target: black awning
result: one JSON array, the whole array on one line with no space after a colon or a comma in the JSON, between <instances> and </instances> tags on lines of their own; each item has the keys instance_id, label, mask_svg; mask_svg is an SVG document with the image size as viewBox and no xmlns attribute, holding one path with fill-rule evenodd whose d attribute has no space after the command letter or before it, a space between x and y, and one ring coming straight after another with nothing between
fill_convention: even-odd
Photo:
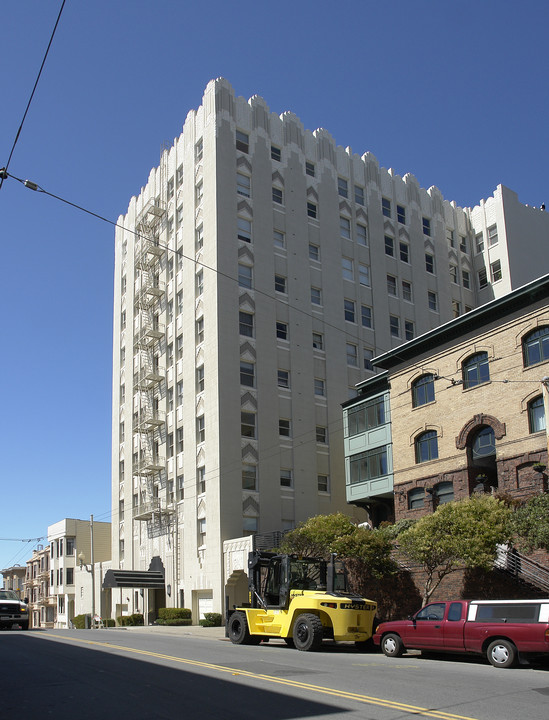
<instances>
[{"instance_id":1,"label":"black awning","mask_svg":"<svg viewBox=\"0 0 549 720\"><path fill-rule=\"evenodd\" d=\"M103 588L131 588L160 589L164 589L164 573L157 571L117 570L111 570L106 571L103 583Z\"/></svg>"}]
</instances>

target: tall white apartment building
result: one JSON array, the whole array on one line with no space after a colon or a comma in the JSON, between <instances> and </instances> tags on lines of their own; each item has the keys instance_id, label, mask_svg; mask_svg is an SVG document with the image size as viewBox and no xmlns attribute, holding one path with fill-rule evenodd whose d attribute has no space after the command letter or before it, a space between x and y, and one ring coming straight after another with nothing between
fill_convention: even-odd
<instances>
[{"instance_id":1,"label":"tall white apartment building","mask_svg":"<svg viewBox=\"0 0 549 720\"><path fill-rule=\"evenodd\" d=\"M209 82L200 108L189 112L181 135L165 150L138 197L133 197L116 233L113 381L113 568L144 571L163 566L164 592L155 591L148 604L192 607L195 620L206 610L222 611L224 595L222 542L243 535L288 529L310 516L342 510L363 521L362 511L346 504L341 404L355 393L355 385L369 376L371 358L515 287L515 268L521 283L529 267L535 278L543 261L534 241L529 265L508 248L520 240L523 220L510 239L503 200L513 204L516 196L505 188L471 211L444 200L437 188L422 189L413 175L399 176L381 167L371 153L359 156L337 145L325 129L309 132L293 113L272 114L262 97L237 98L226 79ZM533 223L532 239L549 226L543 212L519 204L516 208Z\"/></svg>"}]
</instances>

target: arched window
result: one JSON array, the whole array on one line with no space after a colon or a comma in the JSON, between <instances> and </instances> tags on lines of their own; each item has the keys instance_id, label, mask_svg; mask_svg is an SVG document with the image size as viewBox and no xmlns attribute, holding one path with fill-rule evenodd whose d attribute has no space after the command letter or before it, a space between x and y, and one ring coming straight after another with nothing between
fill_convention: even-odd
<instances>
[{"instance_id":1,"label":"arched window","mask_svg":"<svg viewBox=\"0 0 549 720\"><path fill-rule=\"evenodd\" d=\"M523 355L523 360L524 368L544 361L549 359L549 326L541 327L525 336L522 341Z\"/></svg>"},{"instance_id":2,"label":"arched window","mask_svg":"<svg viewBox=\"0 0 549 720\"><path fill-rule=\"evenodd\" d=\"M425 492L424 488L415 488L410 490L408 494L408 509L419 509L424 507Z\"/></svg>"},{"instance_id":3,"label":"arched window","mask_svg":"<svg viewBox=\"0 0 549 720\"><path fill-rule=\"evenodd\" d=\"M415 451L416 463L420 463L439 458L438 457L438 443L436 431L427 431L416 437L415 444Z\"/></svg>"},{"instance_id":4,"label":"arched window","mask_svg":"<svg viewBox=\"0 0 549 720\"><path fill-rule=\"evenodd\" d=\"M495 443L495 437L494 430L488 426L484 426L475 436L472 445L472 454L473 460L481 460L488 457L495 456L496 452Z\"/></svg>"},{"instance_id":5,"label":"arched window","mask_svg":"<svg viewBox=\"0 0 549 720\"><path fill-rule=\"evenodd\" d=\"M546 429L546 423L543 398L541 395L535 398L528 403L528 412L529 432L534 433L542 431Z\"/></svg>"},{"instance_id":6,"label":"arched window","mask_svg":"<svg viewBox=\"0 0 549 720\"><path fill-rule=\"evenodd\" d=\"M434 375L430 374L425 374L412 383L412 403L413 407L417 407L435 401L434 380Z\"/></svg>"},{"instance_id":7,"label":"arched window","mask_svg":"<svg viewBox=\"0 0 549 720\"><path fill-rule=\"evenodd\" d=\"M453 483L450 481L446 481L440 483L436 485L435 490L435 495L439 504L444 504L450 502L454 500L454 494Z\"/></svg>"},{"instance_id":8,"label":"arched window","mask_svg":"<svg viewBox=\"0 0 549 720\"><path fill-rule=\"evenodd\" d=\"M488 357L487 352L481 352L470 356L462 365L462 376L464 388L470 388L489 381L490 379Z\"/></svg>"}]
</instances>

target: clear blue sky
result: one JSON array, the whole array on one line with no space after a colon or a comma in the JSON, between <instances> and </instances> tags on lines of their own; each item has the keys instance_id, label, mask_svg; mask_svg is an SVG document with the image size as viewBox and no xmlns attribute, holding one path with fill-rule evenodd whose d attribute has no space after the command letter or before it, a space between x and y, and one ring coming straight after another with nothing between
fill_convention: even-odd
<instances>
[{"instance_id":1,"label":"clear blue sky","mask_svg":"<svg viewBox=\"0 0 549 720\"><path fill-rule=\"evenodd\" d=\"M379 0L292 0L189 3L178 0L68 0L55 39L9 169L15 176L35 181L46 190L113 220L126 210L130 198L145 184L151 167L158 164L161 144L179 135L188 110L199 106L207 81L220 75L228 78L239 96L263 95L273 112L294 111L308 128L326 127L340 145L374 153L382 166L413 173L423 187L438 186L446 198L467 207L491 195L499 182L513 188L525 204L549 203L547 129L548 125L549 5L545 0ZM68 517L110 520L111 375L113 252L114 228L8 178L0 192L2 265L1 448L0 538L33 538L46 535L48 525ZM0 137L0 166L5 166L62 0L5 0L0 6L2 35ZM0 568L27 561L34 544L0 541Z\"/></svg>"}]
</instances>

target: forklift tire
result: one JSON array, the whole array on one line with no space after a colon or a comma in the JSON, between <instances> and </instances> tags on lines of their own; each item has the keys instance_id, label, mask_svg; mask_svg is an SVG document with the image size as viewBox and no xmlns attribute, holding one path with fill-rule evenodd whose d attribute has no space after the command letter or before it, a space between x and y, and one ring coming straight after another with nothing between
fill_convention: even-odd
<instances>
[{"instance_id":1,"label":"forklift tire","mask_svg":"<svg viewBox=\"0 0 549 720\"><path fill-rule=\"evenodd\" d=\"M248 628L247 620L245 614L237 611L232 614L229 620L228 631L229 637L232 643L237 644L246 644L250 645L259 644L262 638L250 635Z\"/></svg>"},{"instance_id":2,"label":"forklift tire","mask_svg":"<svg viewBox=\"0 0 549 720\"><path fill-rule=\"evenodd\" d=\"M316 651L321 647L323 636L323 628L322 623L319 617L310 613L303 613L297 617L294 624L293 631L293 639L296 648L301 651Z\"/></svg>"}]
</instances>

